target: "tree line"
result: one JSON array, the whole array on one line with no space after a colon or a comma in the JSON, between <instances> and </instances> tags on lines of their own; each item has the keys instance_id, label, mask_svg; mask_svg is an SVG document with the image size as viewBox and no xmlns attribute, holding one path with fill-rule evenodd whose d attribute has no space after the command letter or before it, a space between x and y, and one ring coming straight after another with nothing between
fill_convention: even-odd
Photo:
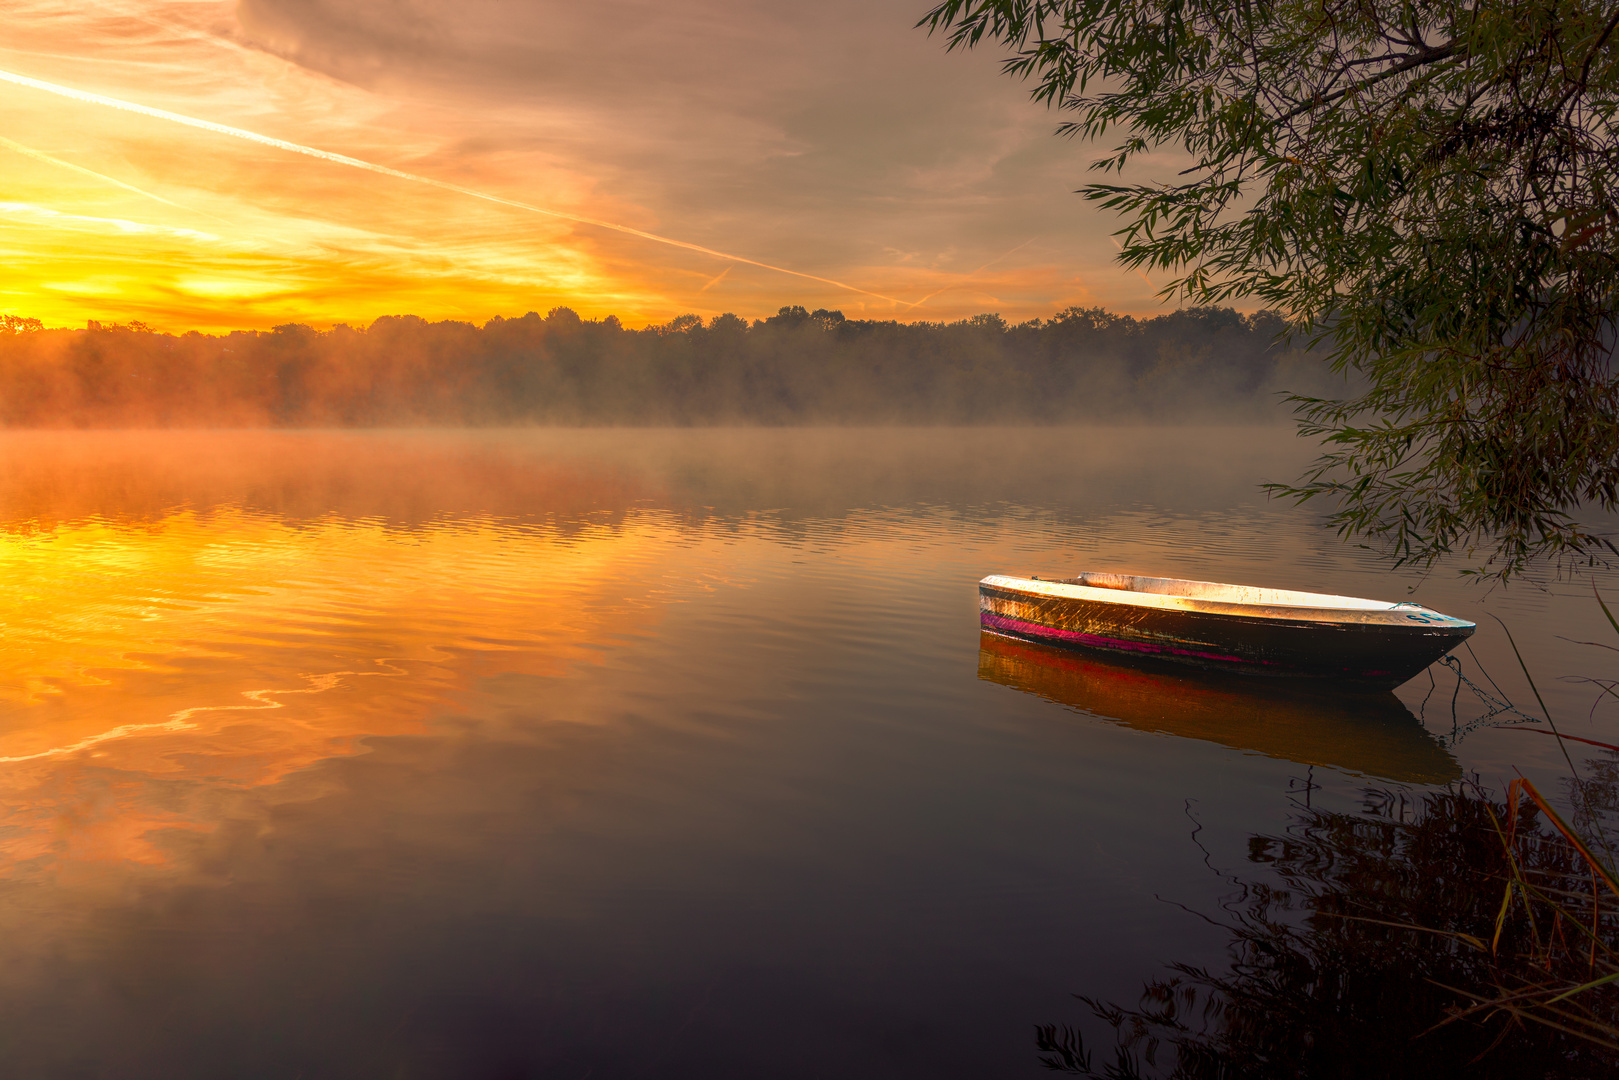
<instances>
[{"instance_id":1,"label":"tree line","mask_svg":"<svg viewBox=\"0 0 1619 1080\"><path fill-rule=\"evenodd\" d=\"M1318 0L1294 5L1215 0L940 0L919 22L954 49L992 48L1006 73L1065 116L1058 133L1101 142L1082 196L1120 216L1120 262L1153 273L1168 293L1195 305L1254 300L1317 332L1335 370L1354 372L1355 389L1303 404L1300 433L1321 438L1325 452L1298 481L1271 491L1331 505L1330 524L1401 562L1428 564L1455 552L1486 561L1475 569L1505 580L1541 557L1602 562L1619 555L1619 542L1590 518L1619 507L1619 0L1436 0L1416 6L1393 0ZM1189 165L1172 178L1162 173L1166 148L1183 150Z\"/></svg>"},{"instance_id":2,"label":"tree line","mask_svg":"<svg viewBox=\"0 0 1619 1080\"><path fill-rule=\"evenodd\" d=\"M684 315L665 325L628 330L614 317L586 321L567 307L484 324L391 315L360 329L340 324L324 332L299 323L220 335L156 333L140 323L54 330L12 315L0 319L0 423L9 426L264 426L858 424L1042 423L1169 420L1251 422L1288 416L1282 393L1330 393L1332 377L1318 356L1283 344L1284 321L1272 313L1201 307L1141 320L1096 309L1071 308L1048 319L1012 324L993 314L947 323L851 320L836 311L791 306L764 320Z\"/></svg>"}]
</instances>

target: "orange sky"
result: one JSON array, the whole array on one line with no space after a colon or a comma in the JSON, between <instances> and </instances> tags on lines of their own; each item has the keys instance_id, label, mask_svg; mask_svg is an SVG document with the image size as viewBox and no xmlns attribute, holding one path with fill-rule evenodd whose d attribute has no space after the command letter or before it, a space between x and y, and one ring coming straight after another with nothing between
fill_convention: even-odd
<instances>
[{"instance_id":1,"label":"orange sky","mask_svg":"<svg viewBox=\"0 0 1619 1080\"><path fill-rule=\"evenodd\" d=\"M1087 148L1053 137L1054 117L998 72L994 51L952 55L913 27L927 0L835 0L808 6L757 0L602 0L588 5L542 0L13 0L0 53L0 242L8 272L0 282L0 312L42 318L49 326L138 319L165 330L265 327L287 321L364 323L391 312L479 321L567 304L588 317L617 313L630 326L665 321L681 313L764 315L787 303L839 308L851 317L939 320L994 310L1015 321L1078 304L1144 314L1161 308L1146 280L1112 264L1115 221L1071 193L1086 179ZM92 99L96 95L376 165L395 176Z\"/></svg>"}]
</instances>

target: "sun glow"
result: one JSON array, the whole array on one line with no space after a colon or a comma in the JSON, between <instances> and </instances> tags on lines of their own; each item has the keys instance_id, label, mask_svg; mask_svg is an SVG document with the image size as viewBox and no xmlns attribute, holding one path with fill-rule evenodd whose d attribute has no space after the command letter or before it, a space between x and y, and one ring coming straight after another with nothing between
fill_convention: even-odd
<instances>
[{"instance_id":1,"label":"sun glow","mask_svg":"<svg viewBox=\"0 0 1619 1080\"><path fill-rule=\"evenodd\" d=\"M91 94L0 70L0 80L84 102L132 112L226 136L242 139L277 149L375 173L387 177L438 188L458 194L570 222L612 231L708 256L800 278L896 304L901 302L890 297L839 281L782 267L616 223L535 205L366 161L241 129L101 95Z\"/></svg>"},{"instance_id":2,"label":"sun glow","mask_svg":"<svg viewBox=\"0 0 1619 1080\"><path fill-rule=\"evenodd\" d=\"M244 17L249 7L219 0L59 6L32 0L8 12L8 41L0 50L0 154L8 172L0 234L10 273L0 288L0 312L41 318L50 326L136 319L167 331L261 328L292 321L326 325L404 313L478 321L568 305L588 318L614 314L630 325L664 322L679 313L767 315L785 302L841 308L852 317L934 319L991 310L1045 314L1067 304L1096 302L1082 276L1033 243L994 259L1006 240L959 253L953 239L927 253L892 234L897 227L936 241L935 211L895 212L942 182L938 170L885 180L856 196L871 203L862 213L783 192L769 171L802 155L779 121L755 118L746 103L707 102L690 120L714 126L706 142L666 143L655 122L590 90L590 73L559 92L413 70L402 60L387 77L333 78L297 32ZM476 44L449 20L447 63Z\"/></svg>"}]
</instances>

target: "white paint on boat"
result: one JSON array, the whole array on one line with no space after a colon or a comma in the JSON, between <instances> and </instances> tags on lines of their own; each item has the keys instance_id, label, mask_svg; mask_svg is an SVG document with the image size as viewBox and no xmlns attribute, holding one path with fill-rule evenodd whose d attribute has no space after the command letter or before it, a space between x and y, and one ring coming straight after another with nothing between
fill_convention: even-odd
<instances>
[{"instance_id":1,"label":"white paint on boat","mask_svg":"<svg viewBox=\"0 0 1619 1080\"><path fill-rule=\"evenodd\" d=\"M1054 580L998 575L983 577L981 585L1034 596L1084 600L1135 607L1202 612L1295 621L1458 627L1476 625L1410 602L1389 602L1353 597L1218 583L1088 571L1072 578Z\"/></svg>"}]
</instances>

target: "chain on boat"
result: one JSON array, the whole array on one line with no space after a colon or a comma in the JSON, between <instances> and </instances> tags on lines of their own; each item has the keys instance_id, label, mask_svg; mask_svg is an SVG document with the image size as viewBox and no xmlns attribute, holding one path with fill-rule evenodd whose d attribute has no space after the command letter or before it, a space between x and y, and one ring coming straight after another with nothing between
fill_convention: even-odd
<instances>
[{"instance_id":1,"label":"chain on boat","mask_svg":"<svg viewBox=\"0 0 1619 1080\"><path fill-rule=\"evenodd\" d=\"M1465 675L1458 660L1454 656L1446 655L1436 661L1454 672L1459 681L1458 688L1465 685L1487 709L1485 713L1463 725L1454 728L1449 735L1441 737L1441 741L1449 745L1453 745L1467 735L1484 727L1495 726L1491 723L1496 717L1509 714L1533 724L1542 724L1542 720L1523 711L1513 704L1483 688Z\"/></svg>"}]
</instances>

